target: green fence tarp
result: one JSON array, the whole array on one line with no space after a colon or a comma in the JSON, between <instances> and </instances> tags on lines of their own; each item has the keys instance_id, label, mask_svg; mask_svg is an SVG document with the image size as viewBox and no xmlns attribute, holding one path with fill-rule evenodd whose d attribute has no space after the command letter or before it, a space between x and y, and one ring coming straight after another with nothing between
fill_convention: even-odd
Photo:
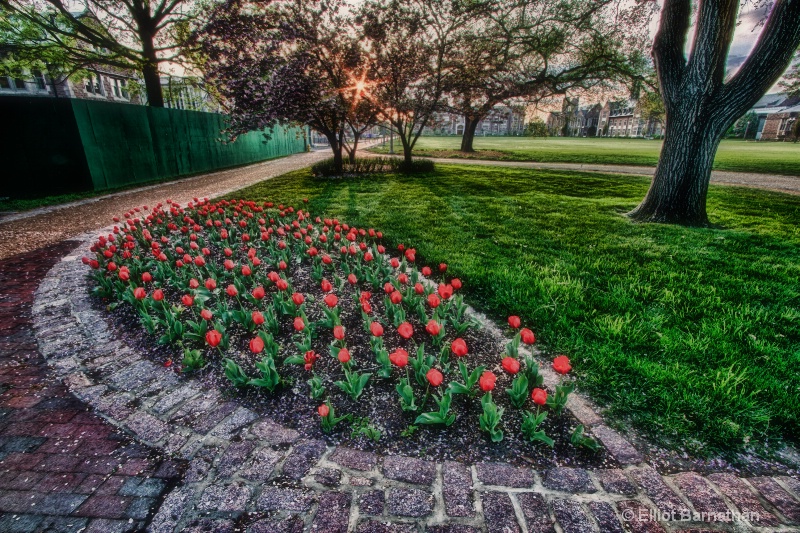
<instances>
[{"instance_id":1,"label":"green fence tarp","mask_svg":"<svg viewBox=\"0 0 800 533\"><path fill-rule=\"evenodd\" d=\"M15 137L7 132L0 134L0 141L13 161L5 167L11 172L3 179L5 195L36 196L91 189L102 190L159 180L164 180L262 161L304 151L305 141L302 128L277 126L269 132L269 140L260 132L249 132L228 143L224 133L226 116L220 114L150 107L127 104L74 99L68 100L9 96L0 98L0 110L13 110L15 122L33 126L26 127L22 135Z\"/></svg>"}]
</instances>

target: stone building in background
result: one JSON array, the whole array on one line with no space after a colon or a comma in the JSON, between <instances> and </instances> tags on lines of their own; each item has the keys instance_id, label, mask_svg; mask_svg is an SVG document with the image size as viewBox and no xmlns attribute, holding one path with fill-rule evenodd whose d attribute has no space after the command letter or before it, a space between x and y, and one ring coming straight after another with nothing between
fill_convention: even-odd
<instances>
[{"instance_id":1,"label":"stone building in background","mask_svg":"<svg viewBox=\"0 0 800 533\"><path fill-rule=\"evenodd\" d=\"M516 136L524 134L526 110L524 106L508 105L499 104L494 107L484 119L479 122L475 132L476 136ZM423 131L423 135L463 135L465 125L463 115L450 112L439 112L434 114L433 120Z\"/></svg>"},{"instance_id":2,"label":"stone building in background","mask_svg":"<svg viewBox=\"0 0 800 533\"><path fill-rule=\"evenodd\" d=\"M660 121L643 117L637 101L632 99L616 101L609 101L604 104L597 103L581 107L576 99L565 98L560 112L550 112L547 121L548 129L551 135L558 136L592 137L596 136L611 137L650 137L663 135L663 125Z\"/></svg>"},{"instance_id":3,"label":"stone building in background","mask_svg":"<svg viewBox=\"0 0 800 533\"><path fill-rule=\"evenodd\" d=\"M137 78L133 71L126 71L104 66L87 69L89 76L84 79L71 79L55 80L47 73L40 70L27 71L22 77L0 76L0 95L33 96L86 99L138 104L142 103L141 99L135 92L131 91L131 86Z\"/></svg>"}]
</instances>

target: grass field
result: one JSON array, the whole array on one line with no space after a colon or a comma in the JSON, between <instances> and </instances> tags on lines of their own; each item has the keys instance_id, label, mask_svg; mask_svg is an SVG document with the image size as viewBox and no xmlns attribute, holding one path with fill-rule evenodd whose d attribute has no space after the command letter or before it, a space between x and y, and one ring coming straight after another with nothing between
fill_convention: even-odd
<instances>
[{"instance_id":1,"label":"grass field","mask_svg":"<svg viewBox=\"0 0 800 533\"><path fill-rule=\"evenodd\" d=\"M662 141L655 140L610 138L557 138L503 137L476 137L474 146L477 151L468 158L523 161L639 165L653 166L657 164ZM724 140L721 144L715 160L714 169L723 170L800 176L800 143L782 142L759 142L732 140ZM421 137L416 146L413 154L423 157L466 157L464 153L458 152L461 137ZM388 152L388 143L373 150L382 153ZM397 144L394 150L402 149Z\"/></svg>"},{"instance_id":2,"label":"grass field","mask_svg":"<svg viewBox=\"0 0 800 533\"><path fill-rule=\"evenodd\" d=\"M464 279L468 301L500 322L509 314L518 314L534 328L545 352L569 354L580 377L580 387L608 409L612 419L628 422L659 443L702 455L743 449L749 443L800 442L800 284L800 198L750 189L710 186L709 217L725 229L690 229L672 226L632 224L620 214L634 207L646 192L649 181L638 177L441 165L431 174L414 177L394 175L335 180L314 179L308 170L295 172L234 193L229 197L271 200L293 204L308 196L312 213L341 217L352 224L383 229L389 242L415 245L420 261L429 264L448 262L451 274Z\"/></svg>"}]
</instances>

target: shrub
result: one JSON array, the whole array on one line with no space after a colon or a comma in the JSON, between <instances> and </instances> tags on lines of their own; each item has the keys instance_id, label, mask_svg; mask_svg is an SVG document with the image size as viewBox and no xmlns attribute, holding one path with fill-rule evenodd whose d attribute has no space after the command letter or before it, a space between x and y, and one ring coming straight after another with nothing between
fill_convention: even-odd
<instances>
[{"instance_id":1,"label":"shrub","mask_svg":"<svg viewBox=\"0 0 800 533\"><path fill-rule=\"evenodd\" d=\"M343 170L341 174L336 171L333 157L314 164L311 168L314 175L320 177L332 177L352 175L362 175L386 172L400 172L408 174L431 172L435 169L433 161L426 159L413 160L408 166L403 159L391 157L368 157L366 158L356 158L353 163L346 160L343 163Z\"/></svg>"}]
</instances>

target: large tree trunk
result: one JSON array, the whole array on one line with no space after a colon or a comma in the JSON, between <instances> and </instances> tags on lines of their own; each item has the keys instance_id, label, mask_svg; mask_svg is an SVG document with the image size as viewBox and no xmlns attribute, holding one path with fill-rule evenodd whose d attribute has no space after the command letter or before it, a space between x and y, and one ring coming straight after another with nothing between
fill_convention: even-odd
<instances>
[{"instance_id":1,"label":"large tree trunk","mask_svg":"<svg viewBox=\"0 0 800 533\"><path fill-rule=\"evenodd\" d=\"M333 155L335 171L340 176L343 172L343 143L337 138L337 134L335 132L325 131L321 131L328 140Z\"/></svg>"},{"instance_id":2,"label":"large tree trunk","mask_svg":"<svg viewBox=\"0 0 800 533\"><path fill-rule=\"evenodd\" d=\"M153 37L142 32L142 54L144 61L142 70L148 102L151 107L164 107L164 102L158 67L159 62L155 50Z\"/></svg>"},{"instance_id":3,"label":"large tree trunk","mask_svg":"<svg viewBox=\"0 0 800 533\"><path fill-rule=\"evenodd\" d=\"M635 221L674 223L690 226L708 226L706 199L713 161L720 142L727 126L696 107L687 104L684 111L667 123L667 129L658 165L650 188L646 196L639 206L629 214Z\"/></svg>"},{"instance_id":4,"label":"large tree trunk","mask_svg":"<svg viewBox=\"0 0 800 533\"><path fill-rule=\"evenodd\" d=\"M475 133L477 126L480 121L480 118L471 118L467 115L465 115L465 124L460 151L467 153L471 153L475 152L473 146Z\"/></svg>"},{"instance_id":5,"label":"large tree trunk","mask_svg":"<svg viewBox=\"0 0 800 533\"><path fill-rule=\"evenodd\" d=\"M687 0L664 0L653 48L653 56L666 111L665 138L654 179L644 200L630 215L634 220L675 223L696 226L707 226L706 199L712 164L721 138L729 126L758 100L777 80L789 64L800 43L800 0L776 0L753 50L735 74L726 79L726 61L736 25L739 3L735 0L703 1L697 4L694 41L688 59L685 53L687 36L692 24L692 3Z\"/></svg>"}]
</instances>

